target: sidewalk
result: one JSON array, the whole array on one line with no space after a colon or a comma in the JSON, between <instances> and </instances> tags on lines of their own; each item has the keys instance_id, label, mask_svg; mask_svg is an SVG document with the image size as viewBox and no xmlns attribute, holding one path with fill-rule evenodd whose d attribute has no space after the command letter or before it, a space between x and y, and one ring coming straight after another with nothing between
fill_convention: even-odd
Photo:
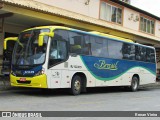
<instances>
[{"instance_id":1,"label":"sidewalk","mask_svg":"<svg viewBox=\"0 0 160 120\"><path fill-rule=\"evenodd\" d=\"M144 85L141 87L154 88L160 88L160 81L158 81L155 83Z\"/></svg>"}]
</instances>

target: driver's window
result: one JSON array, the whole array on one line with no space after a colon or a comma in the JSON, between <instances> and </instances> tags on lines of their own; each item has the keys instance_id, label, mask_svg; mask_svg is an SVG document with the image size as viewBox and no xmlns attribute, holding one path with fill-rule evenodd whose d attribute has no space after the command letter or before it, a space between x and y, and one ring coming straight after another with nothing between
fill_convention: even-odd
<instances>
[{"instance_id":1,"label":"driver's window","mask_svg":"<svg viewBox=\"0 0 160 120\"><path fill-rule=\"evenodd\" d=\"M58 52L57 45L57 41L53 40L52 39L50 50L50 59L58 59L59 57L58 53L57 50Z\"/></svg>"},{"instance_id":2,"label":"driver's window","mask_svg":"<svg viewBox=\"0 0 160 120\"><path fill-rule=\"evenodd\" d=\"M58 51L57 56L58 58L63 60L67 58L67 50L66 41L58 41L57 43L57 47Z\"/></svg>"},{"instance_id":3,"label":"driver's window","mask_svg":"<svg viewBox=\"0 0 160 120\"><path fill-rule=\"evenodd\" d=\"M50 47L49 60L49 65L50 67L56 64L65 60L66 60L67 56L67 52L66 47L67 49L66 41L56 40L52 39Z\"/></svg>"}]
</instances>

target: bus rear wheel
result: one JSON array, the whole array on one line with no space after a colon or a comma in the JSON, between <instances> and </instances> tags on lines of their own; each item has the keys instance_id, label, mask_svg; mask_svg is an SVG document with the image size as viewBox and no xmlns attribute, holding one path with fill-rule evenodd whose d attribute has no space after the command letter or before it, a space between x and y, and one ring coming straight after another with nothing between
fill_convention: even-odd
<instances>
[{"instance_id":1,"label":"bus rear wheel","mask_svg":"<svg viewBox=\"0 0 160 120\"><path fill-rule=\"evenodd\" d=\"M82 85L81 78L81 77L77 75L73 77L71 85L71 94L75 95L79 95L81 92Z\"/></svg>"},{"instance_id":2,"label":"bus rear wheel","mask_svg":"<svg viewBox=\"0 0 160 120\"><path fill-rule=\"evenodd\" d=\"M131 85L130 88L131 91L134 92L138 90L139 82L138 78L134 76L132 79Z\"/></svg>"}]
</instances>

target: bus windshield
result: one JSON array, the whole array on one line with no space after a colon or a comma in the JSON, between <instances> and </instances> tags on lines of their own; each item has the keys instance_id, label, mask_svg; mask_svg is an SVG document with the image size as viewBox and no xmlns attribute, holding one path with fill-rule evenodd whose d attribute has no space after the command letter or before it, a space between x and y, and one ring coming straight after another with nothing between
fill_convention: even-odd
<instances>
[{"instance_id":1,"label":"bus windshield","mask_svg":"<svg viewBox=\"0 0 160 120\"><path fill-rule=\"evenodd\" d=\"M38 46L38 38L40 33L44 32L48 32L51 30L47 29L35 29L37 30L32 30L23 32L19 35L19 39L15 46L14 50L13 55L12 65L17 66L33 66L43 64L45 61L46 50L47 48L48 36L45 36L44 38L44 42L43 46Z\"/></svg>"}]
</instances>

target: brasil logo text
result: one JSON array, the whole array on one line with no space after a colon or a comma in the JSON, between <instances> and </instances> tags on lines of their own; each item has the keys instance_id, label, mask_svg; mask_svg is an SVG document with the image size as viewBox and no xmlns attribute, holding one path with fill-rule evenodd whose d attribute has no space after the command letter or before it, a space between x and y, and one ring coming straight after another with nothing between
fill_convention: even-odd
<instances>
[{"instance_id":1,"label":"brasil logo text","mask_svg":"<svg viewBox=\"0 0 160 120\"><path fill-rule=\"evenodd\" d=\"M99 60L99 63L95 63L94 66L94 67L98 69L111 70L118 70L117 64L118 66L119 61L118 61L115 63L107 64L105 60Z\"/></svg>"}]
</instances>

